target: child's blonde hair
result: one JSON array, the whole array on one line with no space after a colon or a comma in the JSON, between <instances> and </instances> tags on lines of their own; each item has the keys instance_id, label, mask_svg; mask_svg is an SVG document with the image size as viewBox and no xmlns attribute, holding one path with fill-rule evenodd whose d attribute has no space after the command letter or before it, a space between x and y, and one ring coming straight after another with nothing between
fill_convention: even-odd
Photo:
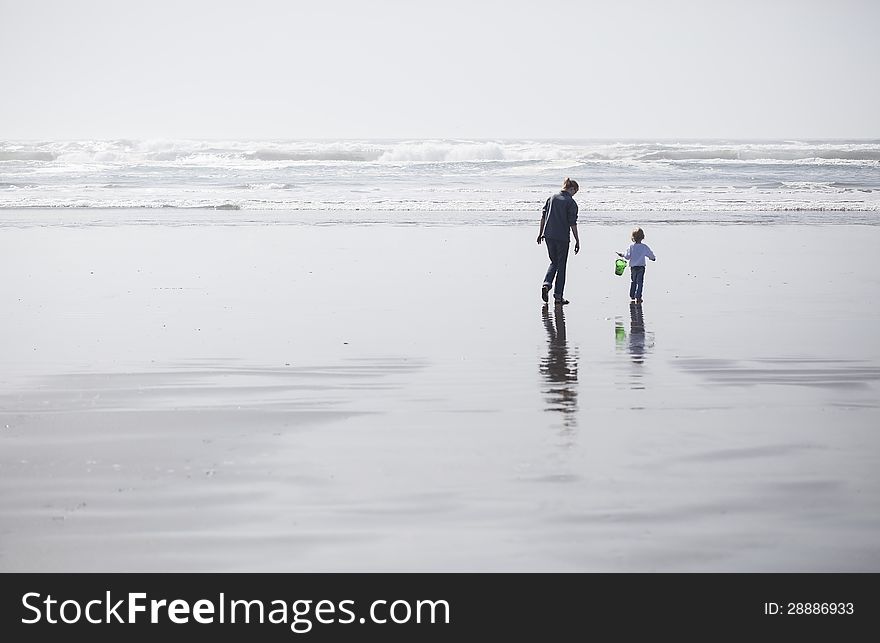
<instances>
[{"instance_id":1,"label":"child's blonde hair","mask_svg":"<svg viewBox=\"0 0 880 643\"><path fill-rule=\"evenodd\" d=\"M646 237L643 231L640 227L636 227L638 228L633 229L631 237L634 242L639 243Z\"/></svg>"},{"instance_id":2,"label":"child's blonde hair","mask_svg":"<svg viewBox=\"0 0 880 643\"><path fill-rule=\"evenodd\" d=\"M569 178L566 178L563 183L563 189L567 191L571 191L572 190L576 192L579 191L579 187L578 182Z\"/></svg>"}]
</instances>

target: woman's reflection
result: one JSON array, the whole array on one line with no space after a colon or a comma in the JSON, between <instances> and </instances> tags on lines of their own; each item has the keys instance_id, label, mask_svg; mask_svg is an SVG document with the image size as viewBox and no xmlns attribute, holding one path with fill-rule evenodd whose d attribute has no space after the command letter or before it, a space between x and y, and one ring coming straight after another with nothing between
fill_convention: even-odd
<instances>
[{"instance_id":1,"label":"woman's reflection","mask_svg":"<svg viewBox=\"0 0 880 643\"><path fill-rule=\"evenodd\" d=\"M560 412L563 417L563 423L566 428L576 427L578 368L576 350L569 350L566 338L566 330L563 307L555 306L552 317L548 305L543 305L542 310L543 321L548 335L548 353L541 361L540 370L546 385L544 392L548 411Z\"/></svg>"}]
</instances>

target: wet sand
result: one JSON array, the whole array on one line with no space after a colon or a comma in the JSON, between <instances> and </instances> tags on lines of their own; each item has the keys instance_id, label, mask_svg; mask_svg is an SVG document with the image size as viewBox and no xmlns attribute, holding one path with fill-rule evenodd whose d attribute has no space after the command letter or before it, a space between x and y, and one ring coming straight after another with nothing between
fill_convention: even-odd
<instances>
[{"instance_id":1,"label":"wet sand","mask_svg":"<svg viewBox=\"0 0 880 643\"><path fill-rule=\"evenodd\" d=\"M629 226L593 226L584 221L582 254L569 260L568 307L544 309L538 295L547 255L534 241L535 226L243 226L75 225L0 229L2 247L0 393L0 571L880 571L880 280L870 250L880 239L880 226L655 225L645 230L659 261L648 265L643 306L630 306L627 278L613 275L614 251L626 248Z\"/></svg>"}]
</instances>

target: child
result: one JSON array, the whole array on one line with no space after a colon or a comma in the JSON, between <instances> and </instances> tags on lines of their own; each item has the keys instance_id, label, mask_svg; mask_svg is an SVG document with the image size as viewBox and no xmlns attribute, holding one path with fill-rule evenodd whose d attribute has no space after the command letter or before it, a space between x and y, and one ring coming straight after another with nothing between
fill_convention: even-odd
<instances>
[{"instance_id":1,"label":"child","mask_svg":"<svg viewBox=\"0 0 880 643\"><path fill-rule=\"evenodd\" d=\"M645 235L641 228L635 228L632 233L631 238L633 242L625 253L616 253L630 262L631 278L630 297L632 302L642 304L642 293L645 269L645 259L656 260L654 253L646 244L642 243Z\"/></svg>"}]
</instances>

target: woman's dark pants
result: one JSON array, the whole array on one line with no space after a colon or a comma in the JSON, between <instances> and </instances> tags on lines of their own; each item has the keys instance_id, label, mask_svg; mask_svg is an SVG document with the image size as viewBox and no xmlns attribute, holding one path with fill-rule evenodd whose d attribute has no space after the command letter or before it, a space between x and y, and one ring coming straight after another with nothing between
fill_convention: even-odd
<instances>
[{"instance_id":1,"label":"woman's dark pants","mask_svg":"<svg viewBox=\"0 0 880 643\"><path fill-rule=\"evenodd\" d=\"M545 241L549 256L551 262L544 279L544 284L549 285L553 285L555 276L554 299L558 301L563 299L563 293L566 275L566 267L570 241L568 240L558 240L545 238Z\"/></svg>"}]
</instances>

